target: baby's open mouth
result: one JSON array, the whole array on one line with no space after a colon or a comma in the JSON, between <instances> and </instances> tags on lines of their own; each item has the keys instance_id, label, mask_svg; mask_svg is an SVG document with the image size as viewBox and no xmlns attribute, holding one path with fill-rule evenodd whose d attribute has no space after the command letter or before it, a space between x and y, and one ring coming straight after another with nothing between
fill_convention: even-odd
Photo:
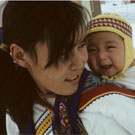
<instances>
[{"instance_id":1,"label":"baby's open mouth","mask_svg":"<svg viewBox=\"0 0 135 135\"><path fill-rule=\"evenodd\" d=\"M99 67L103 68L101 69L109 69L113 66L111 65L104 65Z\"/></svg>"}]
</instances>

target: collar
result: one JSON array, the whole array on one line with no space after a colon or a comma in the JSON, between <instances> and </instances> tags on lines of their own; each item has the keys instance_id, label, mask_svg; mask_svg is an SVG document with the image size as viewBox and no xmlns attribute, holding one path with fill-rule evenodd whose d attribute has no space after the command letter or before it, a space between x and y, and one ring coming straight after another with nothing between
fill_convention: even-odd
<instances>
[{"instance_id":1,"label":"collar","mask_svg":"<svg viewBox=\"0 0 135 135\"><path fill-rule=\"evenodd\" d=\"M101 76L102 78L114 81L117 81L118 78L125 78L127 76L123 73L119 73L111 77L105 76L103 75Z\"/></svg>"}]
</instances>

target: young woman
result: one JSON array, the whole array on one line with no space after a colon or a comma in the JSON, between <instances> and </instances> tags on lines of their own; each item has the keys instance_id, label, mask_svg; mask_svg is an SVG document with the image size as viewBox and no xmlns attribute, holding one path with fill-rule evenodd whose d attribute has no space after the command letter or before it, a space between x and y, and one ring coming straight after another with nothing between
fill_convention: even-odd
<instances>
[{"instance_id":1,"label":"young woman","mask_svg":"<svg viewBox=\"0 0 135 135\"><path fill-rule=\"evenodd\" d=\"M7 111L6 118L6 129L8 135L23 134L52 134L52 126L53 108L56 94L66 96L71 95L76 92L79 84L79 81L83 71L85 63L86 63L88 58L86 46L84 39L84 35L86 28L87 21L86 12L82 7L70 1L62 2L29 2L17 2L9 1L4 9L3 18L3 43L0 50L0 59L1 63L0 70L0 87L2 98L2 109L4 113L5 109Z\"/></svg>"}]
</instances>

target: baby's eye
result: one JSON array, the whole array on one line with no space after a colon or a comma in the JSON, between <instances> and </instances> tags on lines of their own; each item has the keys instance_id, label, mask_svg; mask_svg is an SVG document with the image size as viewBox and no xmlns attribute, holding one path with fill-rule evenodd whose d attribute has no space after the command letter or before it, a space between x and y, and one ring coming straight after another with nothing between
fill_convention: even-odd
<instances>
[{"instance_id":1,"label":"baby's eye","mask_svg":"<svg viewBox=\"0 0 135 135\"><path fill-rule=\"evenodd\" d=\"M110 45L112 46L107 46L107 49L113 49L117 47L115 46Z\"/></svg>"}]
</instances>

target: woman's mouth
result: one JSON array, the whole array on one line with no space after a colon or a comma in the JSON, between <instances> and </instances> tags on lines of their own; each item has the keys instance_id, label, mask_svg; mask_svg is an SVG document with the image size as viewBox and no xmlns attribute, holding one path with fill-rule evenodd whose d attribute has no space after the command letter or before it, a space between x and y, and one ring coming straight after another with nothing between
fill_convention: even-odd
<instances>
[{"instance_id":1,"label":"woman's mouth","mask_svg":"<svg viewBox=\"0 0 135 135\"><path fill-rule=\"evenodd\" d=\"M80 76L78 75L74 75L76 76L69 77L65 79L67 81L73 83L78 83L80 78Z\"/></svg>"},{"instance_id":2,"label":"woman's mouth","mask_svg":"<svg viewBox=\"0 0 135 135\"><path fill-rule=\"evenodd\" d=\"M76 79L78 76L77 75L66 79L68 81L70 81L71 79L71 81Z\"/></svg>"}]
</instances>

